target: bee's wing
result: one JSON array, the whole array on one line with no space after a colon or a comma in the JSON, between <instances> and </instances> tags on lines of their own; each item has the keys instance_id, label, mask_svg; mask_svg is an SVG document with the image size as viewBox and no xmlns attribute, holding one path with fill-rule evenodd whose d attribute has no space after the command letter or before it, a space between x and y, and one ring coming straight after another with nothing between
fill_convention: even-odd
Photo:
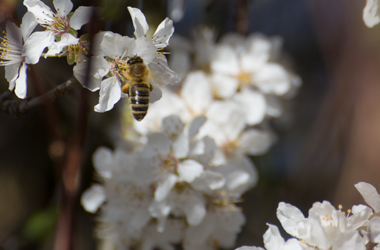
<instances>
[{"instance_id":1,"label":"bee's wing","mask_svg":"<svg viewBox=\"0 0 380 250\"><path fill-rule=\"evenodd\" d=\"M154 59L149 65L150 72L152 80L162 87L167 85L170 84L175 84L179 82L181 80L177 73L172 70L168 67L166 58L164 55L158 54L157 54Z\"/></svg>"},{"instance_id":2,"label":"bee's wing","mask_svg":"<svg viewBox=\"0 0 380 250\"><path fill-rule=\"evenodd\" d=\"M153 89L150 93L150 97L149 102L152 103L153 103L161 99L162 95L162 92L160 88L157 84L153 84L152 82L153 88Z\"/></svg>"}]
</instances>

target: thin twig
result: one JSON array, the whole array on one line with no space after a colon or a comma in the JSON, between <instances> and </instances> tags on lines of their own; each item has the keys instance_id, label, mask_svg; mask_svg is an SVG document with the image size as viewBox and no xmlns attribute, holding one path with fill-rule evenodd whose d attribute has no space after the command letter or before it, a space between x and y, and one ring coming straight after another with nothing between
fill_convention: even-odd
<instances>
[{"instance_id":1,"label":"thin twig","mask_svg":"<svg viewBox=\"0 0 380 250\"><path fill-rule=\"evenodd\" d=\"M239 0L237 4L238 4L237 9L235 15L236 27L236 31L241 34L244 35L246 35L248 30L248 23L249 7L248 0Z\"/></svg>"},{"instance_id":2,"label":"thin twig","mask_svg":"<svg viewBox=\"0 0 380 250\"><path fill-rule=\"evenodd\" d=\"M10 115L18 117L26 113L33 108L49 103L53 101L58 97L62 97L66 92L68 90L79 84L78 80L73 76L70 79L54 88L48 92L40 96L30 99L21 100L19 99L9 99L12 93L11 91L6 91L0 95L0 110L5 112Z\"/></svg>"}]
</instances>

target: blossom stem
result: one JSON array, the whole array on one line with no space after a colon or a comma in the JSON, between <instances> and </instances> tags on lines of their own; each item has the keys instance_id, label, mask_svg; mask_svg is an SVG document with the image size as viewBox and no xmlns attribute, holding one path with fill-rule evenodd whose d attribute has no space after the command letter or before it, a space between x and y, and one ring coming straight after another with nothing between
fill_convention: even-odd
<instances>
[{"instance_id":1,"label":"blossom stem","mask_svg":"<svg viewBox=\"0 0 380 250\"><path fill-rule=\"evenodd\" d=\"M79 84L78 80L73 76L70 79L54 88L48 92L40 96L29 99L22 100L16 99L10 100L12 92L8 90L0 95L0 110L10 115L18 117L26 113L33 108L49 103L53 101L58 97L62 97L66 92L68 90Z\"/></svg>"},{"instance_id":2,"label":"blossom stem","mask_svg":"<svg viewBox=\"0 0 380 250\"><path fill-rule=\"evenodd\" d=\"M47 55L47 57L66 57L66 55L59 55L61 54L55 55L48 55L46 54L48 53L43 53L42 52L41 57L45 57Z\"/></svg>"}]
</instances>

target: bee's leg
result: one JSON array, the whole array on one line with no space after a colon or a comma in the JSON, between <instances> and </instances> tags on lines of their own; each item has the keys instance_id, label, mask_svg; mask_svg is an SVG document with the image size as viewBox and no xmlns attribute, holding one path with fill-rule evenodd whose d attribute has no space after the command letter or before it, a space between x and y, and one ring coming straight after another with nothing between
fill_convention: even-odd
<instances>
[{"instance_id":1,"label":"bee's leg","mask_svg":"<svg viewBox=\"0 0 380 250\"><path fill-rule=\"evenodd\" d=\"M150 87L150 93L153 89L153 86L150 82L149 84L150 85L149 89Z\"/></svg>"},{"instance_id":2,"label":"bee's leg","mask_svg":"<svg viewBox=\"0 0 380 250\"><path fill-rule=\"evenodd\" d=\"M129 87L130 87L129 83L127 83L121 87L123 88L121 89L123 93L128 94L129 94Z\"/></svg>"}]
</instances>

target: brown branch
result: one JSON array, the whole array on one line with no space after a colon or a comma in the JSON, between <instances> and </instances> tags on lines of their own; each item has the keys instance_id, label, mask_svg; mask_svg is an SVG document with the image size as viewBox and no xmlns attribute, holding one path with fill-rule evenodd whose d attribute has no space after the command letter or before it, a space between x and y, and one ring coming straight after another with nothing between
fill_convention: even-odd
<instances>
[{"instance_id":1,"label":"brown branch","mask_svg":"<svg viewBox=\"0 0 380 250\"><path fill-rule=\"evenodd\" d=\"M33 108L49 103L53 101L58 97L62 97L66 92L68 90L79 84L78 80L73 76L70 79L63 83L46 93L40 96L29 99L22 100L18 99L9 99L13 93L10 91L6 91L0 95L0 110L5 112L10 115L18 117L26 113Z\"/></svg>"}]
</instances>

